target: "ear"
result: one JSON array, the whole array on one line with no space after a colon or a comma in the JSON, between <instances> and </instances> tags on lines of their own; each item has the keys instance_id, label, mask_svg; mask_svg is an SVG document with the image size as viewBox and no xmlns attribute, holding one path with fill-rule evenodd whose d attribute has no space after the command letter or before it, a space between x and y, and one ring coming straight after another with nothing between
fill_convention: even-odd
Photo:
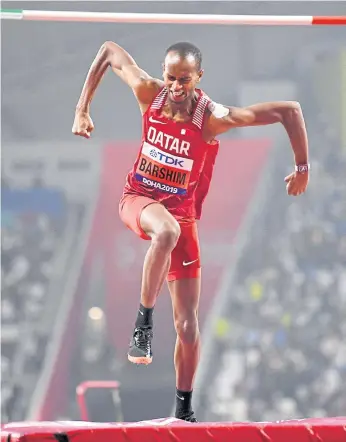
<instances>
[{"instance_id":1,"label":"ear","mask_svg":"<svg viewBox=\"0 0 346 442\"><path fill-rule=\"evenodd\" d=\"M165 70L165 65L163 61L162 66L162 74L163 74Z\"/></svg>"},{"instance_id":2,"label":"ear","mask_svg":"<svg viewBox=\"0 0 346 442\"><path fill-rule=\"evenodd\" d=\"M201 69L198 74L199 79L197 80L200 81L204 73L204 71L205 70Z\"/></svg>"}]
</instances>

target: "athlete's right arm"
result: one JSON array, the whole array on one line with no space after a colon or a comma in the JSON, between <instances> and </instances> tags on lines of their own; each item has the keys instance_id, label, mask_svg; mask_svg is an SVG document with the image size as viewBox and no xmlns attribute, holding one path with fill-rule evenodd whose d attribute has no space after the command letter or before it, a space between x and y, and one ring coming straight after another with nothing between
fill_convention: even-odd
<instances>
[{"instance_id":1,"label":"athlete's right arm","mask_svg":"<svg viewBox=\"0 0 346 442\"><path fill-rule=\"evenodd\" d=\"M139 103L142 113L144 113L162 86L162 82L152 77L139 67L131 56L121 47L115 43L108 41L103 44L99 50L89 70L76 108L74 124L72 130L74 134L89 138L93 128L93 123L89 115L91 102L97 88L106 71L109 67L126 83L131 87Z\"/></svg>"}]
</instances>

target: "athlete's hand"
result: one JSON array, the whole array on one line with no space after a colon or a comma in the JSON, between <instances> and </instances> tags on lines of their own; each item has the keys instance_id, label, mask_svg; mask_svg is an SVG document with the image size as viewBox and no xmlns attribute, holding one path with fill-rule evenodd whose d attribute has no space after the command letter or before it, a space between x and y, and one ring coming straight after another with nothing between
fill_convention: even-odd
<instances>
[{"instance_id":1,"label":"athlete's hand","mask_svg":"<svg viewBox=\"0 0 346 442\"><path fill-rule=\"evenodd\" d=\"M285 178L287 193L289 195L297 196L305 192L308 184L309 178L309 173L307 172L305 173L293 172Z\"/></svg>"},{"instance_id":2,"label":"athlete's hand","mask_svg":"<svg viewBox=\"0 0 346 442\"><path fill-rule=\"evenodd\" d=\"M81 136L88 139L91 137L91 132L93 131L94 127L93 122L88 112L76 111L75 117L72 129L73 134Z\"/></svg>"}]
</instances>

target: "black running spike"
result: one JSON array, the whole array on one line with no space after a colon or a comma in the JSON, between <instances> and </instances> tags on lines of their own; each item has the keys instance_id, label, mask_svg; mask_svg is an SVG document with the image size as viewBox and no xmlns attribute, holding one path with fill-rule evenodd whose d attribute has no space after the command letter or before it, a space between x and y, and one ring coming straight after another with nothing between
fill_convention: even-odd
<instances>
[{"instance_id":1,"label":"black running spike","mask_svg":"<svg viewBox=\"0 0 346 442\"><path fill-rule=\"evenodd\" d=\"M67 434L65 433L56 433L55 432L54 437L58 442L69 442L69 439Z\"/></svg>"}]
</instances>

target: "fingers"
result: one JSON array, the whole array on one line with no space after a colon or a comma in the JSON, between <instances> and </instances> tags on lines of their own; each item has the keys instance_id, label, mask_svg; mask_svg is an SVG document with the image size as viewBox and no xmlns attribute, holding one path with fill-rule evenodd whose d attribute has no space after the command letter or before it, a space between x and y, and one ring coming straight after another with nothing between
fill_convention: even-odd
<instances>
[{"instance_id":1,"label":"fingers","mask_svg":"<svg viewBox=\"0 0 346 442\"><path fill-rule=\"evenodd\" d=\"M291 196L294 195L295 191L293 184L290 180L286 186L287 194Z\"/></svg>"},{"instance_id":2,"label":"fingers","mask_svg":"<svg viewBox=\"0 0 346 442\"><path fill-rule=\"evenodd\" d=\"M291 196L297 196L301 193L299 189L295 185L295 183L291 181L286 187L287 190L287 194Z\"/></svg>"},{"instance_id":3,"label":"fingers","mask_svg":"<svg viewBox=\"0 0 346 442\"><path fill-rule=\"evenodd\" d=\"M287 193L288 195L292 196L296 196L298 191L297 186L296 180L294 178L293 174L291 174L286 181L286 178L285 180L287 183L286 187Z\"/></svg>"},{"instance_id":4,"label":"fingers","mask_svg":"<svg viewBox=\"0 0 346 442\"><path fill-rule=\"evenodd\" d=\"M293 173L287 176L286 176L284 180L287 184L286 185L287 194L291 196L298 196L304 193L306 190L308 183L308 176Z\"/></svg>"},{"instance_id":5,"label":"fingers","mask_svg":"<svg viewBox=\"0 0 346 442\"><path fill-rule=\"evenodd\" d=\"M90 132L84 131L84 132L80 134L82 136L87 139L89 139L91 136Z\"/></svg>"},{"instance_id":6,"label":"fingers","mask_svg":"<svg viewBox=\"0 0 346 442\"><path fill-rule=\"evenodd\" d=\"M72 128L72 134L80 136L89 139L91 136L92 131L94 130L94 126L92 121L89 115L81 114L76 114L74 122Z\"/></svg>"},{"instance_id":7,"label":"fingers","mask_svg":"<svg viewBox=\"0 0 346 442\"><path fill-rule=\"evenodd\" d=\"M78 130L74 128L72 128L72 132L75 136L76 135L89 139L91 137L91 133L93 129L93 128L86 129L80 130Z\"/></svg>"},{"instance_id":8,"label":"fingers","mask_svg":"<svg viewBox=\"0 0 346 442\"><path fill-rule=\"evenodd\" d=\"M302 188L298 186L292 181L291 181L287 184L286 188L287 190L287 194L291 196L298 196L304 193L306 189L306 187Z\"/></svg>"},{"instance_id":9,"label":"fingers","mask_svg":"<svg viewBox=\"0 0 346 442\"><path fill-rule=\"evenodd\" d=\"M90 134L88 132L84 131L71 130L73 131L71 132L75 135L83 137L88 139L90 138Z\"/></svg>"},{"instance_id":10,"label":"fingers","mask_svg":"<svg viewBox=\"0 0 346 442\"><path fill-rule=\"evenodd\" d=\"M296 196L296 192L297 192L296 188L295 183L291 176L285 178L285 182L288 184L286 186L287 194L291 196Z\"/></svg>"}]
</instances>

